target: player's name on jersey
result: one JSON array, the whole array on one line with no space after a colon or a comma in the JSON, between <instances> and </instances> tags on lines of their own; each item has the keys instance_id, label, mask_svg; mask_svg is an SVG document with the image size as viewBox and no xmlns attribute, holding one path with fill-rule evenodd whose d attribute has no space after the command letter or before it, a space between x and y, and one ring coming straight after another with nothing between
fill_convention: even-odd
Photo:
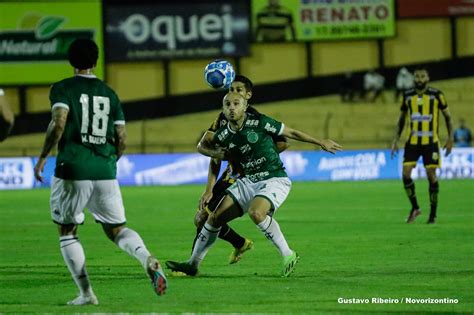
<instances>
[{"instance_id":1,"label":"player's name on jersey","mask_svg":"<svg viewBox=\"0 0 474 315\"><path fill-rule=\"evenodd\" d=\"M105 144L106 142L106 137L100 137L86 134L82 134L81 138L83 143L98 144Z\"/></svg>"}]
</instances>

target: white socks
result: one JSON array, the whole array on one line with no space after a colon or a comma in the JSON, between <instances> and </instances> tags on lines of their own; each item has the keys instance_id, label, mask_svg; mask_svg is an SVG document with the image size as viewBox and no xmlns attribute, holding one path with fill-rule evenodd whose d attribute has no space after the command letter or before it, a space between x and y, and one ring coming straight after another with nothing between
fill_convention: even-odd
<instances>
[{"instance_id":1,"label":"white socks","mask_svg":"<svg viewBox=\"0 0 474 315\"><path fill-rule=\"evenodd\" d=\"M195 241L193 252L191 257L189 261L190 264L197 268L206 255L209 249L215 242L219 234L220 228L216 228L210 225L206 222Z\"/></svg>"},{"instance_id":2,"label":"white socks","mask_svg":"<svg viewBox=\"0 0 474 315\"><path fill-rule=\"evenodd\" d=\"M80 296L89 296L93 295L93 293L85 265L85 256L83 248L76 235L68 235L66 236L60 236L60 249L65 262L74 280L80 291Z\"/></svg>"},{"instance_id":3,"label":"white socks","mask_svg":"<svg viewBox=\"0 0 474 315\"><path fill-rule=\"evenodd\" d=\"M151 255L145 246L143 241L137 232L131 229L125 227L117 234L114 241L117 245L120 248L141 262L146 271L147 265L146 267L147 258Z\"/></svg>"},{"instance_id":4,"label":"white socks","mask_svg":"<svg viewBox=\"0 0 474 315\"><path fill-rule=\"evenodd\" d=\"M265 237L273 243L277 247L280 252L282 256L287 256L292 254L293 252L289 247L287 242L283 234L280 229L279 225L275 219L267 215L265 219L256 226L264 233Z\"/></svg>"}]
</instances>

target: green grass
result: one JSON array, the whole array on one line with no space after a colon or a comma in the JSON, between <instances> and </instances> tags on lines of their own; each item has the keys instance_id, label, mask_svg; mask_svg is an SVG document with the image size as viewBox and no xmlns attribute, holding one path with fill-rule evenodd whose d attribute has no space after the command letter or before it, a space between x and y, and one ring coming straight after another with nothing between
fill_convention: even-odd
<instances>
[{"instance_id":1,"label":"green grass","mask_svg":"<svg viewBox=\"0 0 474 315\"><path fill-rule=\"evenodd\" d=\"M441 181L439 220L436 225L426 225L428 202L426 181L417 181L417 192L423 213L412 226L404 223L409 207L400 181L380 181L343 183L295 183L288 199L276 215L290 245L300 253L301 261L291 278L279 278L281 257L246 216L232 223L236 229L255 241L255 248L236 265L227 265L230 246L220 241L211 249L196 278L170 278L169 292L163 297L155 296L138 262L120 250L104 236L89 214L79 234L86 252L88 269L94 289L100 301L100 306L68 307L63 304L76 295L76 289L60 254L56 229L50 220L48 205L49 190L0 192L0 313L147 312L213 312L282 313L358 312L362 313L399 312L474 312L474 245L473 240L474 180ZM147 187L123 188L129 226L140 233L150 250L163 261L170 259L185 260L189 255L194 232L193 213L203 186L179 186L175 187ZM459 304L337 304L337 298L456 298Z\"/></svg>"}]
</instances>

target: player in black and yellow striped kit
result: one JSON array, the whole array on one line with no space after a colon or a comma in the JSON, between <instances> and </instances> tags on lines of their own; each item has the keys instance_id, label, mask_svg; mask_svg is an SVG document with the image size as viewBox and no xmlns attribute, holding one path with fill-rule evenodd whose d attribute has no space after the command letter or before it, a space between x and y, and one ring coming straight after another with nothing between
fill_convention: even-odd
<instances>
[{"instance_id":1,"label":"player in black and yellow striped kit","mask_svg":"<svg viewBox=\"0 0 474 315\"><path fill-rule=\"evenodd\" d=\"M412 208L406 222L411 224L421 212L415 193L415 185L411 177L411 173L421 155L423 162L429 182L429 191L431 207L430 211L430 215L427 223L431 224L435 223L437 212L439 185L436 173L436 169L441 166L439 143L439 111L444 117L448 133L448 139L445 146L446 150L446 157L450 154L453 144L453 128L447 102L443 94L440 90L427 86L429 79L428 71L424 68L419 68L414 71L415 81L415 88L408 90L404 93L403 101L401 107L401 113L398 122L394 139L392 145L392 159L398 149L397 144L405 125L407 115L410 122L409 136L405 146L403 161L403 181L405 190L410 201Z\"/></svg>"}]
</instances>

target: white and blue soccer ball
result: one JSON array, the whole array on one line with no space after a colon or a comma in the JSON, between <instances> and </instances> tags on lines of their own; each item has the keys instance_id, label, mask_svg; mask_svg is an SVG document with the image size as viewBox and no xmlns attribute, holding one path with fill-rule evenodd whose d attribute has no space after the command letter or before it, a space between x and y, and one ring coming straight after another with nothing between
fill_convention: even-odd
<instances>
[{"instance_id":1,"label":"white and blue soccer ball","mask_svg":"<svg viewBox=\"0 0 474 315\"><path fill-rule=\"evenodd\" d=\"M225 60L214 60L205 67L204 74L204 78L208 85L216 89L229 89L235 77L235 72L233 67L231 63Z\"/></svg>"}]
</instances>

